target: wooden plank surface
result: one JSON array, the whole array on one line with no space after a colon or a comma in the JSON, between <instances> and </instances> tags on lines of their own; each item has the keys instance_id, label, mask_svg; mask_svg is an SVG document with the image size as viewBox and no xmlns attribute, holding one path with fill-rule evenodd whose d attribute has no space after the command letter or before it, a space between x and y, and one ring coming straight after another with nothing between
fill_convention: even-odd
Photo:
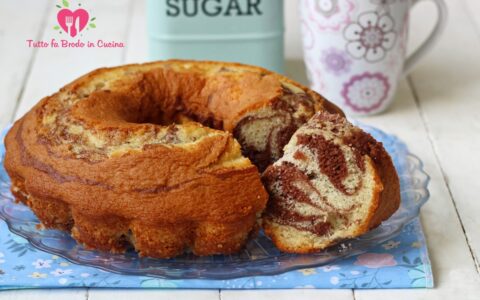
<instances>
[{"instance_id":1,"label":"wooden plank surface","mask_svg":"<svg viewBox=\"0 0 480 300\"><path fill-rule=\"evenodd\" d=\"M223 290L220 292L221 300L242 300L246 299L265 300L285 300L289 299L302 300L317 300L324 299L347 300L354 299L352 291L348 289L344 290L325 290L303 289L288 289L283 290Z\"/></svg>"},{"instance_id":2,"label":"wooden plank surface","mask_svg":"<svg viewBox=\"0 0 480 300\"><path fill-rule=\"evenodd\" d=\"M86 289L44 289L40 290L36 289L30 290L16 290L0 291L0 299L5 300L44 300L51 299L74 300L88 300L87 291Z\"/></svg>"},{"instance_id":3,"label":"wooden plank surface","mask_svg":"<svg viewBox=\"0 0 480 300\"><path fill-rule=\"evenodd\" d=\"M451 22L437 48L425 60L424 64L411 75L411 82L419 101L419 105L430 139L434 145L435 157L439 163L450 195L454 199L455 210L460 216L470 249L476 262L477 271L480 271L478 262L480 258L480 203L477 190L480 185L480 180L478 176L480 170L480 98L480 1L476 0L448 1Z\"/></svg>"},{"instance_id":4,"label":"wooden plank surface","mask_svg":"<svg viewBox=\"0 0 480 300\"><path fill-rule=\"evenodd\" d=\"M127 46L125 54L125 63L140 63L148 61L148 46L146 22L146 1L135 1L131 11L132 15L130 23L130 27L128 31L127 40Z\"/></svg>"},{"instance_id":5,"label":"wooden plank surface","mask_svg":"<svg viewBox=\"0 0 480 300\"><path fill-rule=\"evenodd\" d=\"M17 14L19 9L19 2L11 1L2 1L1 5L0 14L0 70L0 102L1 106L0 113L0 127L3 128L7 123L11 122L12 115L17 105L18 99L21 95L25 81L29 73L31 65L36 51L32 48L26 47L28 39L39 39L42 33L44 28L43 24L48 13L48 0L40 0L32 2L28 10L22 11L21 25L15 24L12 20L11 16Z\"/></svg>"},{"instance_id":6,"label":"wooden plank surface","mask_svg":"<svg viewBox=\"0 0 480 300\"><path fill-rule=\"evenodd\" d=\"M449 194L427 133L424 128L424 124L420 112L416 110L416 102L408 83L404 81L400 85L394 105L387 115L383 115L367 118L362 120L398 136L409 146L410 151L418 156L424 163L425 169L432 178L429 185L430 199L422 209L421 218L429 249L434 274L435 288L426 290L355 290L355 299L451 299L460 294L465 295L465 299L474 299L480 295L480 283L458 216L455 211L453 201Z\"/></svg>"},{"instance_id":7,"label":"wooden plank surface","mask_svg":"<svg viewBox=\"0 0 480 300\"><path fill-rule=\"evenodd\" d=\"M121 289L89 289L87 300L130 300L134 299L141 300L157 299L168 300L221 300L220 295L218 290L143 290Z\"/></svg>"}]
</instances>

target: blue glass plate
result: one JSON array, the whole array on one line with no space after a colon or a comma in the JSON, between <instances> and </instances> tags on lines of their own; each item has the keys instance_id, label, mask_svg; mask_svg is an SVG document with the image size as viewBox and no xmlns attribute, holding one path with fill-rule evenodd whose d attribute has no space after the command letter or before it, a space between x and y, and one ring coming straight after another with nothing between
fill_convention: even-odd
<instances>
[{"instance_id":1,"label":"blue glass plate","mask_svg":"<svg viewBox=\"0 0 480 300\"><path fill-rule=\"evenodd\" d=\"M13 196L10 192L10 181L3 166L4 153L3 136L1 137L0 152L0 218L4 219L12 232L25 238L36 248L65 258L71 262L99 268L108 271L123 274L148 276L173 279L190 279L194 278L225 279L247 276L272 275L296 269L315 267L340 259L363 253L372 247L388 240L400 232L405 225L419 215L420 208L427 200L429 196L427 188L429 177L423 170L423 166L420 160L409 152L405 144L397 138L372 127L361 126L383 144L392 157L400 177L402 202L400 208L392 217L370 232L355 239L351 239L316 254L300 255L281 253L262 232L256 239L249 242L244 250L240 254L224 256L197 257L191 254L167 260L138 257L137 253L114 254L84 249L65 232L54 230L39 230L40 222L28 207L14 202Z\"/></svg>"}]
</instances>

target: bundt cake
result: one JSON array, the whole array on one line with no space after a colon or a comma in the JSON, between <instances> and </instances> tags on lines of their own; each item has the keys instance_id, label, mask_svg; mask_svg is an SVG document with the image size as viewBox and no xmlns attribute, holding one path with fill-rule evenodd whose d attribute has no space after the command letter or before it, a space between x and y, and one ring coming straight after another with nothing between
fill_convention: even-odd
<instances>
[{"instance_id":1,"label":"bundt cake","mask_svg":"<svg viewBox=\"0 0 480 300\"><path fill-rule=\"evenodd\" d=\"M31 207L45 227L69 231L76 240L91 248L116 252L132 247L141 255L161 258L174 257L189 249L196 255L225 254L239 251L253 230L269 198L258 173L283 155L283 148L295 131L319 110L341 114L340 110L312 91L282 76L257 67L227 63L183 61L164 61L99 69L72 82L53 95L43 99L13 125L5 140L6 151L5 167L12 180L12 191L17 200ZM275 167L266 172L266 179L272 178Z\"/></svg>"},{"instance_id":2,"label":"bundt cake","mask_svg":"<svg viewBox=\"0 0 480 300\"><path fill-rule=\"evenodd\" d=\"M391 159L381 144L369 134L354 126L341 116L324 112L319 112L297 131L285 147L283 157L267 168L261 177L270 196L263 220L263 226L266 233L281 251L297 253L308 253L318 251L342 240L358 236L377 226L396 211L400 202L399 181Z\"/></svg>"}]
</instances>

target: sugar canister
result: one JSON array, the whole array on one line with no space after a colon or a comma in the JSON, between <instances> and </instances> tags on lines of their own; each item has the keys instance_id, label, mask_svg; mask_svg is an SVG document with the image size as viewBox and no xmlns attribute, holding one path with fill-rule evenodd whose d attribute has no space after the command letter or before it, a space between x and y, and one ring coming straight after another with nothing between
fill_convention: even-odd
<instances>
[{"instance_id":1,"label":"sugar canister","mask_svg":"<svg viewBox=\"0 0 480 300\"><path fill-rule=\"evenodd\" d=\"M152 60L173 58L230 61L258 65L277 72L283 72L284 62L283 37L284 32L283 17L283 0L147 0L147 12L150 56Z\"/></svg>"}]
</instances>

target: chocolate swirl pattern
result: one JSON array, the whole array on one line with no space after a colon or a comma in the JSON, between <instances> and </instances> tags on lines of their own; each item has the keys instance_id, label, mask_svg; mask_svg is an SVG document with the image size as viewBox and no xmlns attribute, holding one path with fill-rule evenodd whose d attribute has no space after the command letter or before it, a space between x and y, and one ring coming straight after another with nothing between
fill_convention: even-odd
<instances>
[{"instance_id":1,"label":"chocolate swirl pattern","mask_svg":"<svg viewBox=\"0 0 480 300\"><path fill-rule=\"evenodd\" d=\"M256 166L262 168L281 156L282 149L296 129L319 110L339 111L318 95L284 77L259 68L235 64L185 61L167 61L96 70L76 80L53 95L43 99L13 126L6 138L5 168L12 179L12 190L17 199L29 205L46 227L70 231L75 239L92 248L117 252L133 247L142 255L156 257L175 257L190 248L197 255L236 252L243 246L266 204L267 196Z\"/></svg>"},{"instance_id":2,"label":"chocolate swirl pattern","mask_svg":"<svg viewBox=\"0 0 480 300\"><path fill-rule=\"evenodd\" d=\"M343 117L323 112L319 112L297 131L286 146L284 156L268 168L263 174L263 181L271 197L264 216L264 227L266 232L280 249L287 252L302 253L318 251L341 240L357 236L377 226L397 210L400 202L399 183L392 161L381 144L377 142L368 134L349 123Z\"/></svg>"}]
</instances>

